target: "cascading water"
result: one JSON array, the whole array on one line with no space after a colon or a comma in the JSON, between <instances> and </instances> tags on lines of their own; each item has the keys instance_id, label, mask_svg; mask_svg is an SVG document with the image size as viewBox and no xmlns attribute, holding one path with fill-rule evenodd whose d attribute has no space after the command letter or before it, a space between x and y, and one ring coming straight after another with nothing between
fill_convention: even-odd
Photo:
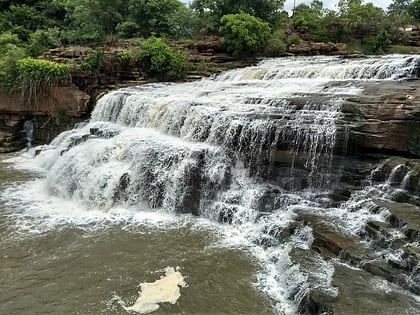
<instances>
[{"instance_id":1,"label":"cascading water","mask_svg":"<svg viewBox=\"0 0 420 315\"><path fill-rule=\"evenodd\" d=\"M27 146L27 148L31 148L33 139L34 125L33 120L28 120L24 122L22 133L23 137L23 138L26 142Z\"/></svg>"},{"instance_id":2,"label":"cascading water","mask_svg":"<svg viewBox=\"0 0 420 315\"><path fill-rule=\"evenodd\" d=\"M89 124L61 134L35 158L34 164L45 173L44 189L53 196L74 201L88 208L109 210L116 206L174 213L190 213L218 223L223 245L244 248L260 265L256 286L273 300L275 311L281 314L317 313L311 304L315 293L333 301L337 296L337 289L332 283L336 264L311 250L315 245L313 229L334 230L351 237L359 235L361 227L371 220L384 220L383 213L370 213L366 199L374 190L379 198L381 189L362 191L340 206L325 205L324 196L338 181L341 159L338 141L346 142L339 133L348 126L343 125L341 108L346 97L360 93L362 89L357 80L392 80L412 77L419 65L420 56L393 56L359 59L347 59L331 57L290 58L265 60L253 67L229 71L209 79L184 84L153 84L116 90L105 95L98 101ZM419 306L410 300L409 307Z\"/></svg>"}]
</instances>

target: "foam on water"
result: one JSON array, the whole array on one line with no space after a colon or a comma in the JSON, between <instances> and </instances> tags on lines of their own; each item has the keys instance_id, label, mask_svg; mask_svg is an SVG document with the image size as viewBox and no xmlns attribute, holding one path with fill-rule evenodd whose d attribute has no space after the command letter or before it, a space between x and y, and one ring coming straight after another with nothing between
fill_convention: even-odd
<instances>
[{"instance_id":1,"label":"foam on water","mask_svg":"<svg viewBox=\"0 0 420 315\"><path fill-rule=\"evenodd\" d=\"M166 303L175 304L181 296L180 287L186 287L187 285L182 274L177 267L176 271L174 267L167 267L165 270L165 276L164 276L152 283L141 283L140 286L141 290L138 298L132 306L127 307L123 306L126 311L131 312L136 312L140 314L147 314L155 311L159 309L161 303Z\"/></svg>"}]
</instances>

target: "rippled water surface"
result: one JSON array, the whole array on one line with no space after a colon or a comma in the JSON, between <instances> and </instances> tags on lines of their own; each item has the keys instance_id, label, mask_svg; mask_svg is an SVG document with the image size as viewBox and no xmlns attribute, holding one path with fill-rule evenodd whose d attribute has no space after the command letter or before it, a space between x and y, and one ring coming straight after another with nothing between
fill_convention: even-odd
<instances>
[{"instance_id":1,"label":"rippled water surface","mask_svg":"<svg viewBox=\"0 0 420 315\"><path fill-rule=\"evenodd\" d=\"M105 220L91 220L87 224L58 222L46 211L45 217L31 217L20 209L2 201L0 205L0 314L125 314L121 304L131 305L137 298L138 285L143 282L152 282L161 277L166 266L179 266L188 286L181 289L181 296L176 305L165 304L154 314L190 314L194 313L231 314L272 314L269 301L254 289L256 267L252 260L239 250L229 249L217 245L218 239L210 226L188 223L189 220L166 220L164 216L131 224L120 216L114 222L104 214ZM10 164L2 161L0 165L0 186L3 193L6 188L33 180L34 174L9 168Z\"/></svg>"}]
</instances>

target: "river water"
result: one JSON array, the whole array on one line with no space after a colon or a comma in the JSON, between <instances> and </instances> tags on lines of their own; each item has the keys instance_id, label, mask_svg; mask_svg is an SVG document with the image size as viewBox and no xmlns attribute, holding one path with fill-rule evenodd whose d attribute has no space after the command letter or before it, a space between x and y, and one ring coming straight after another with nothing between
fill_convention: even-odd
<instances>
[{"instance_id":1,"label":"river water","mask_svg":"<svg viewBox=\"0 0 420 315\"><path fill-rule=\"evenodd\" d=\"M362 93L359 80L394 80L411 77L420 57L392 56L355 60L327 57L266 60L254 67L227 72L213 78L186 84L154 84L114 91L104 96L96 106L90 122L58 136L51 145L1 157L0 166L0 314L128 314L124 307L132 305L138 297L139 284L160 279L167 267L179 268L188 286L181 288L181 296L175 304L162 303L156 314L303 314L328 312L310 308L309 295L315 291L332 300L340 296L340 303L335 305L336 314L416 314L419 306L416 296L407 290L383 281L341 261L325 259L310 249L314 240L313 230L326 222L348 238L355 238L368 220L385 221L383 213L371 213L360 204L376 195L381 196L382 188L360 189L343 205L326 206L322 195L338 182L341 158L334 155L344 97ZM320 101L291 102L316 94ZM381 259L391 254L386 250L369 259ZM359 246L371 252L370 244L361 242ZM360 281L354 282L356 274Z\"/></svg>"},{"instance_id":2,"label":"river water","mask_svg":"<svg viewBox=\"0 0 420 315\"><path fill-rule=\"evenodd\" d=\"M221 246L214 226L207 222L197 223L189 218L181 219L166 214L146 213L135 213L123 209L117 210L113 213L101 212L77 215L83 210L72 204L45 200L47 206L22 204L15 200L10 202L1 201L0 232L1 246L0 267L0 314L124 314L121 301L132 304L137 297L138 285L143 282L153 282L163 274L163 269L169 266L179 266L186 279L188 287L182 289L182 304L172 305L163 305L157 314L191 314L195 313L232 314L237 313L270 314L272 310L270 301L259 293L252 284L256 281L256 265L250 257L238 250ZM1 189L10 189L6 196L11 197L13 191L18 190L27 183L36 180L36 174L14 169L5 160L12 158L6 155L1 162Z\"/></svg>"}]
</instances>

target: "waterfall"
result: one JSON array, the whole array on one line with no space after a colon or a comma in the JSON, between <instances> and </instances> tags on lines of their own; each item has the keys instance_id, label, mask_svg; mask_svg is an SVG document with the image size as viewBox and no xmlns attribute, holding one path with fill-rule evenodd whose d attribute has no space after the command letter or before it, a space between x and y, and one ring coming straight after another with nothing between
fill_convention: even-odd
<instances>
[{"instance_id":1,"label":"waterfall","mask_svg":"<svg viewBox=\"0 0 420 315\"><path fill-rule=\"evenodd\" d=\"M28 120L26 121L25 121L23 126L22 135L23 139L26 141L27 147L27 148L31 148L33 139L34 125L34 124L33 120Z\"/></svg>"},{"instance_id":2,"label":"waterfall","mask_svg":"<svg viewBox=\"0 0 420 315\"><path fill-rule=\"evenodd\" d=\"M234 71L227 72L215 79L219 81L238 81L254 79L257 80L272 80L296 78L305 79L324 79L347 80L390 80L414 78L418 75L418 70L420 67L420 56L410 56L392 55L394 56L374 57L350 59L343 57L327 57L323 56L309 57L297 57L290 60L285 58L282 62L277 59L269 59L262 62L257 66Z\"/></svg>"},{"instance_id":3,"label":"waterfall","mask_svg":"<svg viewBox=\"0 0 420 315\"><path fill-rule=\"evenodd\" d=\"M363 218L348 214L345 209L330 207L328 211L322 206L323 194L337 183L341 166L339 137L345 138L348 128L343 121L341 111L345 97L360 94L363 90L355 83L356 79L369 80L392 80L412 77L419 65L420 56L393 56L350 59L338 57L306 57L263 60L256 66L226 72L214 77L195 82L178 84L150 84L120 89L104 95L97 103L89 123L61 134L35 158L37 165L46 170L45 186L50 194L69 200L74 200L88 208L111 209L117 205L173 213L189 213L220 224L220 232L228 244L245 248L260 264L257 287L273 299L277 312L286 314L305 313L302 309L313 289L331 298L337 297L337 289L332 286L333 264L324 260L317 254L308 261L303 254L310 250L314 240L312 229L306 222L314 219L304 211L321 216L330 215L341 224L353 225L376 216L358 211ZM351 228L345 232L355 235ZM355 200L348 208L359 202ZM338 133L344 129L344 136Z\"/></svg>"}]
</instances>

